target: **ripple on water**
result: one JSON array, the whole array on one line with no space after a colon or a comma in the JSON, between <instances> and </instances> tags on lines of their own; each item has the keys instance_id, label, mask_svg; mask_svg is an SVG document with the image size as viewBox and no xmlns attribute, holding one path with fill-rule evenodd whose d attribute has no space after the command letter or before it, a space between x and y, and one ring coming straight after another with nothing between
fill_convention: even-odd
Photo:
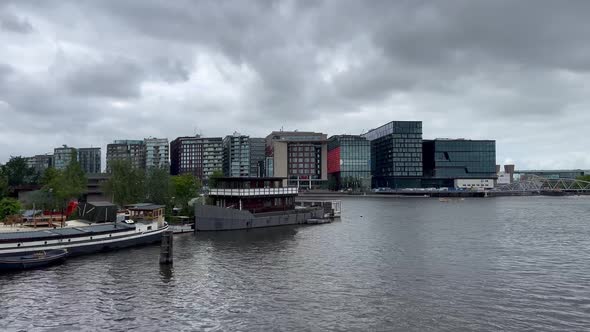
<instances>
[{"instance_id":1,"label":"ripple on water","mask_svg":"<svg viewBox=\"0 0 590 332\"><path fill-rule=\"evenodd\" d=\"M213 331L244 330L303 331L329 330L370 331L489 331L512 330L553 331L584 331L590 327L590 224L586 218L588 199L525 197L521 198L470 199L451 205L428 199L344 199L342 221L314 227L289 227L240 232L187 234L175 238L175 262L173 267L158 266L159 247L153 246L71 259L64 264L42 270L0 275L0 330L121 331L194 330Z\"/></svg>"}]
</instances>

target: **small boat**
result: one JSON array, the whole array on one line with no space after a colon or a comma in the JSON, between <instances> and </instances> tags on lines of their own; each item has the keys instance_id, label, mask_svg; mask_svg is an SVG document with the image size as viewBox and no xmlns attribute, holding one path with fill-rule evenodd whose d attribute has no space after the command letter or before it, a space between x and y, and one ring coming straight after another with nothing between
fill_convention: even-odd
<instances>
[{"instance_id":1,"label":"small boat","mask_svg":"<svg viewBox=\"0 0 590 332\"><path fill-rule=\"evenodd\" d=\"M67 249L55 249L49 250L40 251L24 255L20 255L0 256L0 271L17 270L32 269L42 267L61 262L67 257L69 253Z\"/></svg>"}]
</instances>

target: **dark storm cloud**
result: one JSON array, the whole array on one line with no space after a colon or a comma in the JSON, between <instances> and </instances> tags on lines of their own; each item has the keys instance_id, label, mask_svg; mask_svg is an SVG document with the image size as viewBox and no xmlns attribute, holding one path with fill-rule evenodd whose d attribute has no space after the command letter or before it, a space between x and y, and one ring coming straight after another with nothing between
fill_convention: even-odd
<instances>
[{"instance_id":1,"label":"dark storm cloud","mask_svg":"<svg viewBox=\"0 0 590 332\"><path fill-rule=\"evenodd\" d=\"M134 123L135 135L167 136L172 138L206 128L206 135L225 135L235 130L261 136L278 127L320 130L333 134L360 131L394 119L424 119L426 136L454 136L498 139L499 160L520 158L523 164L533 166L590 167L590 158L579 158L587 139L576 137L590 116L584 110L590 107L590 44L587 39L589 2L579 1L302 1L207 1L107 0L103 1L12 1L0 9L0 42L7 46L0 56L0 112L13 112L32 116L54 114L54 120L75 119L91 113L101 120L80 125L90 129L100 126L100 135L80 139L86 142L99 137L101 144L126 133L129 123ZM546 147L538 132L549 132L572 144L559 148L560 154L530 148L527 137ZM20 40L14 31L32 32L34 22L36 33L27 35L30 40ZM142 119L145 124L137 125L136 119Z\"/></svg>"}]
</instances>

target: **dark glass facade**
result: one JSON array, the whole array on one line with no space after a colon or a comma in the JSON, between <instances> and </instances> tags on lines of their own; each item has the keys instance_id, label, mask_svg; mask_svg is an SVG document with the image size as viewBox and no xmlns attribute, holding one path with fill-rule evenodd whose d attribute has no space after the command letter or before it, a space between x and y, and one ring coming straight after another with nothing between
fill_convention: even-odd
<instances>
[{"instance_id":1,"label":"dark glass facade","mask_svg":"<svg viewBox=\"0 0 590 332\"><path fill-rule=\"evenodd\" d=\"M337 135L330 138L328 142L328 181L330 189L364 189L370 187L371 171L371 146L369 141L364 137L352 135Z\"/></svg>"},{"instance_id":2,"label":"dark glass facade","mask_svg":"<svg viewBox=\"0 0 590 332\"><path fill-rule=\"evenodd\" d=\"M371 160L372 182L373 187L406 188L416 188L421 186L421 178L423 173L422 158L422 121L393 121L370 131L362 136L368 139L371 143Z\"/></svg>"},{"instance_id":3,"label":"dark glass facade","mask_svg":"<svg viewBox=\"0 0 590 332\"><path fill-rule=\"evenodd\" d=\"M249 138L250 148L250 176L256 176L261 177L265 174L263 173L264 167L260 165L261 161L264 165L265 156L266 158L265 151L266 146L265 142L265 138Z\"/></svg>"},{"instance_id":4,"label":"dark glass facade","mask_svg":"<svg viewBox=\"0 0 590 332\"><path fill-rule=\"evenodd\" d=\"M491 140L438 139L434 140L424 140L423 145L424 186L439 187L437 186L453 187L452 180L459 179L491 179L496 178L496 156L495 141Z\"/></svg>"}]
</instances>

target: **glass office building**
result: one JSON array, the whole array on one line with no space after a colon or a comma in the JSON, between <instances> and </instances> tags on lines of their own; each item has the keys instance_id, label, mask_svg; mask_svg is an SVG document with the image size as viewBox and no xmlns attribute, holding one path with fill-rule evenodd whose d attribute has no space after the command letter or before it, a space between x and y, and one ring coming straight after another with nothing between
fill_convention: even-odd
<instances>
[{"instance_id":1,"label":"glass office building","mask_svg":"<svg viewBox=\"0 0 590 332\"><path fill-rule=\"evenodd\" d=\"M496 170L496 156L495 141L491 140L440 139L426 140L423 143L423 156L424 174L423 185L426 187L453 187L456 179L494 179L497 177Z\"/></svg>"},{"instance_id":2,"label":"glass office building","mask_svg":"<svg viewBox=\"0 0 590 332\"><path fill-rule=\"evenodd\" d=\"M371 146L369 141L364 137L353 135L339 135L330 137L328 144L328 182L330 189L336 190L343 189L353 189L353 190L370 188L371 184Z\"/></svg>"},{"instance_id":3,"label":"glass office building","mask_svg":"<svg viewBox=\"0 0 590 332\"><path fill-rule=\"evenodd\" d=\"M373 130L361 135L371 142L371 157L372 185L376 188L383 187L396 188L416 188L421 186L421 178L423 173L422 162L422 121L393 121Z\"/></svg>"}]
</instances>

